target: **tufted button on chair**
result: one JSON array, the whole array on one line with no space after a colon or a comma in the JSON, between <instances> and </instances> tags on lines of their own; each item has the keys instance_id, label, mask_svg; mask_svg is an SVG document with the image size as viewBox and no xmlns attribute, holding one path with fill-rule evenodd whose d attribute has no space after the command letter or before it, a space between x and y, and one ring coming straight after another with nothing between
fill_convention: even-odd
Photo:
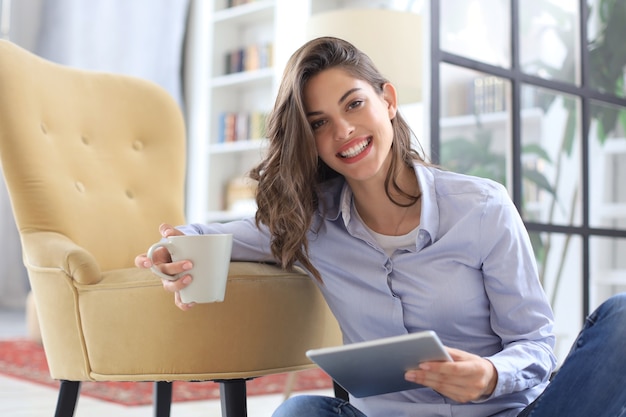
<instances>
[{"instance_id":1,"label":"tufted button on chair","mask_svg":"<svg viewBox=\"0 0 626 417\"><path fill-rule=\"evenodd\" d=\"M23 255L34 297L42 340L52 377L62 381L55 415L66 417L73 415L81 381L156 381L156 416L170 416L171 380L215 380L221 383L222 416L246 416L245 379L313 367L304 354L310 348L340 344L339 330L312 280L302 272L288 272L271 265L243 262L231 262L225 302L200 305L185 313L175 307L172 296L150 272L133 267L134 257L160 238L156 229L161 222L184 224L185 132L183 118L174 100L164 90L147 81L119 75L82 71L51 63L32 54L7 41L0 41L0 158L21 240Z\"/></svg>"}]
</instances>

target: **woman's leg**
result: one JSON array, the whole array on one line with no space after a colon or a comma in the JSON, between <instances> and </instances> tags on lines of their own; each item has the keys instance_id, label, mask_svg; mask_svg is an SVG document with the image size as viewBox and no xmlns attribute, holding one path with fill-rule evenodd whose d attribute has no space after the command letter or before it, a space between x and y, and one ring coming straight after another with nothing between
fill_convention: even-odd
<instances>
[{"instance_id":1,"label":"woman's leg","mask_svg":"<svg viewBox=\"0 0 626 417\"><path fill-rule=\"evenodd\" d=\"M574 344L571 351L553 380L539 397L521 413L518 417L552 417L556 416L579 417L615 417L626 416L626 352L626 292L609 299L588 317L584 327Z\"/></svg>"},{"instance_id":2,"label":"woman's leg","mask_svg":"<svg viewBox=\"0 0 626 417\"><path fill-rule=\"evenodd\" d=\"M344 400L338 398L321 396L307 395L298 395L290 398L281 404L273 414L272 417L335 417L339 416L344 417L366 417L364 414Z\"/></svg>"}]
</instances>

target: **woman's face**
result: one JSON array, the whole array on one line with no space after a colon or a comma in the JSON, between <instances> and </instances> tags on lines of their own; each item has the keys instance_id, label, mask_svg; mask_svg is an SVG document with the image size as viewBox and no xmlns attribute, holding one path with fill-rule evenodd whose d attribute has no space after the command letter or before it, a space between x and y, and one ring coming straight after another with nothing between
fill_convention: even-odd
<instances>
[{"instance_id":1,"label":"woman's face","mask_svg":"<svg viewBox=\"0 0 626 417\"><path fill-rule=\"evenodd\" d=\"M395 88L390 84L385 84L382 94L377 93L371 85L365 81L355 78L342 69L332 68L321 72L310 79L305 85L303 97L307 118L313 130L319 157L331 168L343 176L350 182L384 179L390 159L390 150L393 138L391 119L395 117L397 109Z\"/></svg>"}]
</instances>

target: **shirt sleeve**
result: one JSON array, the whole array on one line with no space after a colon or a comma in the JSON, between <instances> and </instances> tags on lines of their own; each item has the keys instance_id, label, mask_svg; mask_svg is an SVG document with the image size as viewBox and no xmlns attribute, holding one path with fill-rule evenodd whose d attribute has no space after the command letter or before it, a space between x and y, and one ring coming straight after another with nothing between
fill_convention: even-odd
<instances>
[{"instance_id":1,"label":"shirt sleeve","mask_svg":"<svg viewBox=\"0 0 626 417\"><path fill-rule=\"evenodd\" d=\"M493 363L498 373L498 383L491 398L506 394L525 390L547 381L556 365L556 359L553 353L555 338L553 332L553 313L538 277L537 267L528 233L517 210L503 187L499 194L495 194L486 205L481 221L481 232L480 242L483 262L482 266L486 292L490 302L492 330L501 338L503 350L487 358Z\"/></svg>"},{"instance_id":2,"label":"shirt sleeve","mask_svg":"<svg viewBox=\"0 0 626 417\"><path fill-rule=\"evenodd\" d=\"M196 224L192 224L177 226L176 228L186 234L194 234L229 233L233 234L233 245L231 255L231 259L235 261L243 261L268 262L275 263L276 259L271 254L269 232L265 227L257 228L253 217L224 223Z\"/></svg>"}]
</instances>

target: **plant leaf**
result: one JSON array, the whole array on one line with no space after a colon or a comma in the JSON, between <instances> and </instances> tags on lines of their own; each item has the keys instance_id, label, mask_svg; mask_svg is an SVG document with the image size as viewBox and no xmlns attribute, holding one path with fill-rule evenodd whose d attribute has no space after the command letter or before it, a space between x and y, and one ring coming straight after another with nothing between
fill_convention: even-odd
<instances>
[{"instance_id":1,"label":"plant leaf","mask_svg":"<svg viewBox=\"0 0 626 417\"><path fill-rule=\"evenodd\" d=\"M531 144L527 144L522 146L521 151L522 155L528 155L528 154L537 156L540 159L552 164L553 161L547 151L541 146L538 144L535 143Z\"/></svg>"}]
</instances>

